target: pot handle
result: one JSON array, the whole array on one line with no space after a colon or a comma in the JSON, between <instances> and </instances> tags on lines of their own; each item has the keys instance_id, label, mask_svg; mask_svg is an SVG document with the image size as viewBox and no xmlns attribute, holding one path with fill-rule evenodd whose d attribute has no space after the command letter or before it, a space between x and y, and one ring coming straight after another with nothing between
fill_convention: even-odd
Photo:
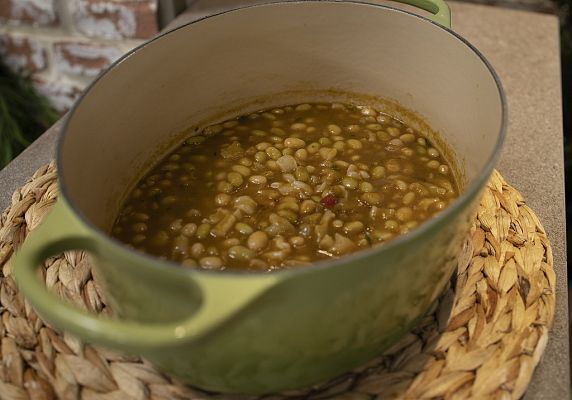
<instances>
[{"instance_id":1,"label":"pot handle","mask_svg":"<svg viewBox=\"0 0 572 400\"><path fill-rule=\"evenodd\" d=\"M451 14L450 9L447 3L443 0L393 0L401 3L411 5L422 9L429 12L434 15L427 17L433 21L440 25L450 29L451 27Z\"/></svg>"},{"instance_id":2,"label":"pot handle","mask_svg":"<svg viewBox=\"0 0 572 400\"><path fill-rule=\"evenodd\" d=\"M20 290L42 319L58 328L68 331L82 339L118 350L139 353L162 347L171 346L201 338L235 314L277 282L277 278L271 274L250 275L248 280L237 286L236 277L224 274L195 274L192 280L201 290L202 300L197 311L183 320L166 323L139 322L105 318L83 311L67 303L48 290L44 283L38 278L37 269L45 259L62 251L84 249L96 255L102 251L98 243L83 225L74 218L60 200L42 224L28 236L16 255L13 264L13 274Z\"/></svg>"}]
</instances>

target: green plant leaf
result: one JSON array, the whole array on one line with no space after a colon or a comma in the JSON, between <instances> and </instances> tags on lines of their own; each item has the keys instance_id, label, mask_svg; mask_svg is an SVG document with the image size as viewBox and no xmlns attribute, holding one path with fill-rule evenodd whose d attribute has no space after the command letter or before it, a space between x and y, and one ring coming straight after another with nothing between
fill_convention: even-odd
<instances>
[{"instance_id":1,"label":"green plant leaf","mask_svg":"<svg viewBox=\"0 0 572 400\"><path fill-rule=\"evenodd\" d=\"M51 105L48 100L36 91L29 75L22 73L16 73L12 71L0 60L0 169L4 167L9 161L23 150L59 118L59 114Z\"/></svg>"}]
</instances>

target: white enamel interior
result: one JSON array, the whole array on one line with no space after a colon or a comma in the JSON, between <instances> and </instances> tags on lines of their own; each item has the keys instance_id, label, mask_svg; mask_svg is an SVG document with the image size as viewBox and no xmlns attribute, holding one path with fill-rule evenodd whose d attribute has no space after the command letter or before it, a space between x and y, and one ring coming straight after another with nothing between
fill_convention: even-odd
<instances>
[{"instance_id":1,"label":"white enamel interior","mask_svg":"<svg viewBox=\"0 0 572 400\"><path fill-rule=\"evenodd\" d=\"M286 3L252 7L230 12L196 22L154 40L116 65L95 83L70 116L59 153L61 181L66 196L86 218L99 227L108 226L125 191L156 153L172 143L176 134L187 127L257 98L266 97L264 105L249 105L253 108L312 99L307 91L334 89L393 99L422 116L455 151L468 183L479 175L495 149L502 126L502 102L500 93L491 72L477 54L461 40L445 30L427 21L393 9L365 4L322 2ZM296 95L291 91L306 91Z\"/></svg>"}]
</instances>

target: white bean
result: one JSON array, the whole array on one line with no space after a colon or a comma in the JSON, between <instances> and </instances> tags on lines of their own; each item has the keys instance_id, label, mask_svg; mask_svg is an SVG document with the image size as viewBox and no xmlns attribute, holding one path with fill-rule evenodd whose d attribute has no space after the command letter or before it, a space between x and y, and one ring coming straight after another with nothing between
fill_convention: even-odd
<instances>
[{"instance_id":1,"label":"white bean","mask_svg":"<svg viewBox=\"0 0 572 400\"><path fill-rule=\"evenodd\" d=\"M297 163L294 157L288 155L284 155L276 160L276 162L281 170L284 172L290 172L295 170L297 166Z\"/></svg>"},{"instance_id":2,"label":"white bean","mask_svg":"<svg viewBox=\"0 0 572 400\"><path fill-rule=\"evenodd\" d=\"M204 257L199 260L199 263L201 267L208 269L217 269L223 266L222 259L219 257L214 256L210 256L208 257Z\"/></svg>"},{"instance_id":3,"label":"white bean","mask_svg":"<svg viewBox=\"0 0 572 400\"><path fill-rule=\"evenodd\" d=\"M263 249L267 246L268 242L269 241L268 236L265 232L261 231L256 231L250 235L247 241L248 247L253 250L259 251Z\"/></svg>"},{"instance_id":4,"label":"white bean","mask_svg":"<svg viewBox=\"0 0 572 400\"><path fill-rule=\"evenodd\" d=\"M259 175L254 175L249 178L249 180L250 182L257 185L264 185L267 183L267 179L265 176Z\"/></svg>"},{"instance_id":5,"label":"white bean","mask_svg":"<svg viewBox=\"0 0 572 400\"><path fill-rule=\"evenodd\" d=\"M289 137L284 141L284 145L289 148L299 149L305 147L307 143L303 140L298 138L293 137Z\"/></svg>"}]
</instances>

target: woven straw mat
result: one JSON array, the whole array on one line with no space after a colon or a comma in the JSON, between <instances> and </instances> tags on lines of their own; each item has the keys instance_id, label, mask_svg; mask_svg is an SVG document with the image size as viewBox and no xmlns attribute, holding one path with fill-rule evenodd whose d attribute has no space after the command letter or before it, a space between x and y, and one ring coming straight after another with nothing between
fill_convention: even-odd
<instances>
[{"instance_id":1,"label":"woven straw mat","mask_svg":"<svg viewBox=\"0 0 572 400\"><path fill-rule=\"evenodd\" d=\"M485 191L474 227L461 255L457 273L440 299L414 329L384 354L358 369L327 383L301 390L259 397L265 399L322 399L361 400L381 398L437 399L517 399L523 395L546 345L548 330L553 319L555 300L555 278L551 248L540 222L518 192L510 186L495 171ZM10 273L10 258L26 237L43 219L56 200L57 184L55 168L50 164L38 170L27 184L13 194L11 206L2 214L0 222L0 299L0 399L83 399L90 400L252 398L209 394L181 384L157 371L146 361L82 343L65 333L58 332L41 321L19 293ZM49 259L42 271L47 285L69 301L95 313L106 313L106 306L97 284L92 280L88 258L83 252L69 252Z\"/></svg>"}]
</instances>

